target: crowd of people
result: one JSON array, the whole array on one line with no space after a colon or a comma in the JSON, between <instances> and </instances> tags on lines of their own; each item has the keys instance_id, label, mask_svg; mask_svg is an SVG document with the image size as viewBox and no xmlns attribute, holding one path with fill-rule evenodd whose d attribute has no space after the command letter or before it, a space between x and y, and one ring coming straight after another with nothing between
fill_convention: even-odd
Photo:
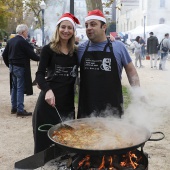
<instances>
[{"instance_id":1,"label":"crowd of people","mask_svg":"<svg viewBox=\"0 0 170 170\"><path fill-rule=\"evenodd\" d=\"M150 61L150 67L153 69L166 70L165 66L168 56L168 54L170 50L170 44L169 33L167 33L165 34L163 39L162 39L159 44L158 38L153 34L155 33L151 32L149 34L149 38L147 38L147 42L145 42L145 41L142 37L138 36L136 38L132 44L133 44L133 49L132 49L135 56L135 67L137 67L141 68L145 66L142 65L142 60L147 59L151 60ZM160 60L159 64L158 65L158 60ZM139 62L139 67L138 65L138 60Z\"/></svg>"},{"instance_id":2,"label":"crowd of people","mask_svg":"<svg viewBox=\"0 0 170 170\"><path fill-rule=\"evenodd\" d=\"M77 24L80 24L78 19L70 13L64 13L59 19L56 24L56 29L53 37L49 44L45 45L42 49L40 56L36 55L31 45L26 40L28 33L28 27L24 24L18 25L16 29L17 36L8 41L5 49L3 53L3 58L6 65L9 69L11 77L11 114L15 114L18 116L31 116L32 112L27 112L24 108L24 92L28 95L33 94L32 88L30 88L31 75L30 68L30 60L39 61L38 69L36 73L36 79L37 87L41 90L34 110L33 117L34 152L37 153L44 150L50 146L52 142L45 133L38 131L38 127L43 124L56 124L60 123L60 119L57 114L55 108L57 108L63 120L89 117L93 112L93 116L104 116L103 111L109 108L109 116L115 116L119 119L124 114L123 103L123 97L121 81L122 70L125 69L129 83L132 87L140 88L140 80L136 68L139 60L139 67L143 67L141 59L145 54L143 50L146 45L144 40L138 36L135 40L135 65L134 65L125 45L122 41L107 38L106 33L107 26L106 23L106 19L101 11L97 9L89 11L85 19L86 34L89 40L80 44L76 43L75 32ZM75 90L74 86L78 75L78 68L80 68L80 74L79 97L77 117L75 113L74 96ZM150 44L155 37L151 33L151 38L147 39L148 53L156 55L157 51L153 51ZM164 38L161 48L166 47L167 40L166 42ZM154 45L158 45L157 41ZM153 66L151 60L151 68ZM152 57L156 59L154 55ZM165 54L161 56L166 56ZM163 64L161 66L163 69Z\"/></svg>"}]
</instances>

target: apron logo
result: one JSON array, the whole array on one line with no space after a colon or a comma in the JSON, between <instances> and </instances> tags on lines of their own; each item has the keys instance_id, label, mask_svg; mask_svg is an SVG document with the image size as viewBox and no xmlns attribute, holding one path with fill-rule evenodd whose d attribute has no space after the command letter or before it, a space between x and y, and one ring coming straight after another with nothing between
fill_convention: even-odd
<instances>
[{"instance_id":1,"label":"apron logo","mask_svg":"<svg viewBox=\"0 0 170 170\"><path fill-rule=\"evenodd\" d=\"M111 58L104 58L102 64L101 65L101 69L107 71L111 71Z\"/></svg>"},{"instance_id":2,"label":"apron logo","mask_svg":"<svg viewBox=\"0 0 170 170\"><path fill-rule=\"evenodd\" d=\"M58 76L69 77L67 76L77 77L77 65L74 65L74 67L63 67L59 65L55 65L55 69L54 76Z\"/></svg>"}]
</instances>

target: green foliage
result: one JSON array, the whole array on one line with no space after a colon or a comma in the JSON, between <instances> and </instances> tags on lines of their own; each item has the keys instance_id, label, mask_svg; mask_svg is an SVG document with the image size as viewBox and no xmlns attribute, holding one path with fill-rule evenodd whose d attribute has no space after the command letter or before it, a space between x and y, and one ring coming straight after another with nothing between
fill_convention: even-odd
<instances>
[{"instance_id":1,"label":"green foliage","mask_svg":"<svg viewBox=\"0 0 170 170\"><path fill-rule=\"evenodd\" d=\"M106 2L102 4L106 7L110 7L113 3L115 0L109 0Z\"/></svg>"},{"instance_id":2,"label":"green foliage","mask_svg":"<svg viewBox=\"0 0 170 170\"><path fill-rule=\"evenodd\" d=\"M0 41L3 41L3 38L8 35L7 34L3 29L0 29Z\"/></svg>"},{"instance_id":3,"label":"green foliage","mask_svg":"<svg viewBox=\"0 0 170 170\"><path fill-rule=\"evenodd\" d=\"M131 99L129 91L128 91L127 87L123 86L122 87L123 96L124 104L124 109L126 109L131 101Z\"/></svg>"},{"instance_id":4,"label":"green foliage","mask_svg":"<svg viewBox=\"0 0 170 170\"><path fill-rule=\"evenodd\" d=\"M78 104L78 89L79 89L78 85L76 85L75 92L75 99L74 97L75 104Z\"/></svg>"}]
</instances>

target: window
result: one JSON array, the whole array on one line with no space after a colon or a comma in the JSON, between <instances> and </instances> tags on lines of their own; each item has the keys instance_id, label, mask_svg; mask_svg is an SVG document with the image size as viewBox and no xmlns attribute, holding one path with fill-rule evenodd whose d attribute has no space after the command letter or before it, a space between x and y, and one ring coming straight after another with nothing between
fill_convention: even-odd
<instances>
[{"instance_id":1,"label":"window","mask_svg":"<svg viewBox=\"0 0 170 170\"><path fill-rule=\"evenodd\" d=\"M136 21L134 21L134 28L136 28Z\"/></svg>"},{"instance_id":2,"label":"window","mask_svg":"<svg viewBox=\"0 0 170 170\"><path fill-rule=\"evenodd\" d=\"M144 24L144 20L142 18L141 22L141 26L145 25Z\"/></svg>"},{"instance_id":3,"label":"window","mask_svg":"<svg viewBox=\"0 0 170 170\"><path fill-rule=\"evenodd\" d=\"M165 0L160 0L160 7L163 8L165 7Z\"/></svg>"}]
</instances>

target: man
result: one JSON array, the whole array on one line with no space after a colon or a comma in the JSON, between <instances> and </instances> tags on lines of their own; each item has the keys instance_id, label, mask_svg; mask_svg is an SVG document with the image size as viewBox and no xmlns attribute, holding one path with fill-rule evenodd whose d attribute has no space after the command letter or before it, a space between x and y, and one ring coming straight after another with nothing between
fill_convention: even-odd
<instances>
[{"instance_id":1,"label":"man","mask_svg":"<svg viewBox=\"0 0 170 170\"><path fill-rule=\"evenodd\" d=\"M169 50L170 50L170 46L169 33L166 33L163 40L162 40L160 48L161 58L159 66L160 71L161 70L165 70L165 65L167 58Z\"/></svg>"},{"instance_id":2,"label":"man","mask_svg":"<svg viewBox=\"0 0 170 170\"><path fill-rule=\"evenodd\" d=\"M26 25L22 24L17 26L16 31L17 35L13 38L8 41L5 49L2 55L5 63L8 68L9 66L10 74L11 95L11 102L12 106L11 110L11 114L17 114L17 116L29 116L33 114L24 110L24 93L28 95L32 95L33 94L32 83L30 65L30 59L34 60L35 61L39 61L39 56L36 55L33 50L32 46L26 41L28 34L28 28Z\"/></svg>"},{"instance_id":3,"label":"man","mask_svg":"<svg viewBox=\"0 0 170 170\"><path fill-rule=\"evenodd\" d=\"M121 84L121 76L123 67L124 67L130 84L132 86L140 86L139 78L137 72L127 51L126 48L122 42L116 40L112 42L106 38L106 20L103 14L100 10L96 9L97 10L90 11L85 19L86 33L89 39L89 41L82 43L78 48L78 54L80 65L80 90L79 99L78 118L82 118L90 116L91 113L96 116L102 116L104 110L110 110L114 114L120 117L123 112L122 104L123 105L122 87Z\"/></svg>"},{"instance_id":4,"label":"man","mask_svg":"<svg viewBox=\"0 0 170 170\"><path fill-rule=\"evenodd\" d=\"M149 34L150 36L147 40L147 52L150 56L150 60L151 68L153 68L153 59L154 61L154 68L157 68L158 52L157 46L159 45L158 40L159 39L155 36L154 36L153 32L150 32Z\"/></svg>"}]
</instances>

